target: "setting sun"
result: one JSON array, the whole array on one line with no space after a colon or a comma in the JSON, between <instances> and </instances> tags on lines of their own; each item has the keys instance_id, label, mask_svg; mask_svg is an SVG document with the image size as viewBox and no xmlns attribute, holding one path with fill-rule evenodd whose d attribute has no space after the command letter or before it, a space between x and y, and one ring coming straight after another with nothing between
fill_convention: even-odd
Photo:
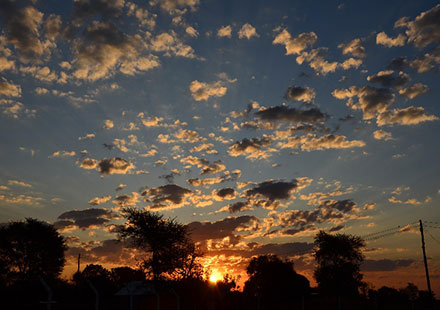
<instances>
[{"instance_id":1,"label":"setting sun","mask_svg":"<svg viewBox=\"0 0 440 310\"><path fill-rule=\"evenodd\" d=\"M214 283L214 284L223 279L223 278L222 274L217 271L218 270L213 270L209 278L209 282Z\"/></svg>"}]
</instances>

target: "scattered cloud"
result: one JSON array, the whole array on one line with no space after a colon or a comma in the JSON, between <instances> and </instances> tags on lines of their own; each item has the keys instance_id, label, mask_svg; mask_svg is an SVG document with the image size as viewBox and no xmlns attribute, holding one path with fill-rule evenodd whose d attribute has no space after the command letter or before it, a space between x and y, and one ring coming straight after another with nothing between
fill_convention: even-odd
<instances>
[{"instance_id":1,"label":"scattered cloud","mask_svg":"<svg viewBox=\"0 0 440 310\"><path fill-rule=\"evenodd\" d=\"M382 113L386 111L388 106L394 102L394 96L393 92L389 89L385 88L377 88L369 86L365 86L361 88L352 85L349 89L337 89L332 92L333 96L338 99L348 99L347 106L355 110L363 110L363 119L368 120L374 118L378 113ZM359 100L356 104L353 99L356 95L359 99Z\"/></svg>"},{"instance_id":2,"label":"scattered cloud","mask_svg":"<svg viewBox=\"0 0 440 310\"><path fill-rule=\"evenodd\" d=\"M114 126L114 122L110 120L105 120L103 127L103 129L112 129Z\"/></svg>"},{"instance_id":3,"label":"scattered cloud","mask_svg":"<svg viewBox=\"0 0 440 310\"><path fill-rule=\"evenodd\" d=\"M440 24L440 3L434 7L422 13L416 17L413 21L409 21L408 17L403 17L396 21L395 26L397 28L406 28L406 34L408 37L408 42L412 43L419 48L423 48L427 46L432 43L438 43L440 40L440 34L439 30Z\"/></svg>"},{"instance_id":4,"label":"scattered cloud","mask_svg":"<svg viewBox=\"0 0 440 310\"><path fill-rule=\"evenodd\" d=\"M313 108L306 110L302 110L295 108L291 108L284 106L277 106L265 108L261 108L258 112L254 113L263 120L268 121L276 121L299 122L322 122L326 121L329 117L329 115L322 112L317 108Z\"/></svg>"},{"instance_id":5,"label":"scattered cloud","mask_svg":"<svg viewBox=\"0 0 440 310\"><path fill-rule=\"evenodd\" d=\"M192 191L174 184L169 184L159 187L147 189L140 194L145 197L145 200L148 204L149 209L154 210L159 210L177 208L184 206L187 198L191 195Z\"/></svg>"},{"instance_id":6,"label":"scattered cloud","mask_svg":"<svg viewBox=\"0 0 440 310\"><path fill-rule=\"evenodd\" d=\"M302 33L293 38L292 38L291 34L286 30L288 29L283 29L275 38L272 43L275 44L280 44L285 46L286 51L286 55L299 54L307 48L317 42L318 37L314 32Z\"/></svg>"},{"instance_id":7,"label":"scattered cloud","mask_svg":"<svg viewBox=\"0 0 440 310\"><path fill-rule=\"evenodd\" d=\"M397 37L393 38L388 37L386 33L385 32L381 32L377 34L376 39L376 44L381 45L382 45L389 48L399 46L404 46L406 41L406 36L400 33Z\"/></svg>"},{"instance_id":8,"label":"scattered cloud","mask_svg":"<svg viewBox=\"0 0 440 310\"><path fill-rule=\"evenodd\" d=\"M74 210L65 212L58 216L57 221L53 224L56 228L61 230L76 229L86 229L100 227L108 222L116 216L114 213L105 209L90 208L83 210Z\"/></svg>"},{"instance_id":9,"label":"scattered cloud","mask_svg":"<svg viewBox=\"0 0 440 310\"><path fill-rule=\"evenodd\" d=\"M218 37L226 37L231 38L232 34L232 27L229 25L225 25L227 26L222 26L222 27L218 29L217 34Z\"/></svg>"},{"instance_id":10,"label":"scattered cloud","mask_svg":"<svg viewBox=\"0 0 440 310\"><path fill-rule=\"evenodd\" d=\"M297 136L289 137L286 142L279 142L278 145L281 149L288 148L300 148L304 151L309 151L331 149L343 149L363 147L367 144L361 140L347 140L347 137L340 135L336 135L330 134L319 137L315 134L308 134L304 136Z\"/></svg>"},{"instance_id":11,"label":"scattered cloud","mask_svg":"<svg viewBox=\"0 0 440 310\"><path fill-rule=\"evenodd\" d=\"M411 106L407 108L388 110L380 113L377 119L377 124L380 126L397 124L402 125L416 125L423 122L440 120L438 119L440 118L434 115L430 115L426 114L423 107L417 107Z\"/></svg>"},{"instance_id":12,"label":"scattered cloud","mask_svg":"<svg viewBox=\"0 0 440 310\"><path fill-rule=\"evenodd\" d=\"M386 132L386 131L379 129L381 130L375 130L373 133L374 138L377 140L384 140L386 141L393 140L392 134L390 132Z\"/></svg>"},{"instance_id":13,"label":"scattered cloud","mask_svg":"<svg viewBox=\"0 0 440 310\"><path fill-rule=\"evenodd\" d=\"M191 82L189 89L193 98L197 101L203 101L201 100L207 101L211 97L223 97L227 91L227 87L225 87L223 81L218 81L209 83L201 82L195 80Z\"/></svg>"},{"instance_id":14,"label":"scattered cloud","mask_svg":"<svg viewBox=\"0 0 440 310\"><path fill-rule=\"evenodd\" d=\"M363 58L366 57L365 48L362 43L362 39L356 38L349 42L344 44L344 43L339 44L337 48L342 49L342 52L344 55L349 54L359 58Z\"/></svg>"},{"instance_id":15,"label":"scattered cloud","mask_svg":"<svg viewBox=\"0 0 440 310\"><path fill-rule=\"evenodd\" d=\"M229 146L228 151L229 155L234 157L241 156L245 156L249 159L257 159L266 158L270 156L271 149L267 150L263 149L263 148L267 147L271 144L271 140L266 137L261 138L254 138L248 139L246 138L240 141L238 141Z\"/></svg>"},{"instance_id":16,"label":"scattered cloud","mask_svg":"<svg viewBox=\"0 0 440 310\"><path fill-rule=\"evenodd\" d=\"M374 75L370 76L367 77L367 79L370 83L381 84L381 86L385 87L400 88L402 87L410 81L409 75L403 72L399 72L397 76L396 76L394 71L390 70L385 70L387 71L381 71Z\"/></svg>"},{"instance_id":17,"label":"scattered cloud","mask_svg":"<svg viewBox=\"0 0 440 310\"><path fill-rule=\"evenodd\" d=\"M429 87L426 85L419 83L417 83L407 88L403 88L399 90L399 94L402 96L404 96L411 100L423 94L425 94L429 91Z\"/></svg>"},{"instance_id":18,"label":"scattered cloud","mask_svg":"<svg viewBox=\"0 0 440 310\"><path fill-rule=\"evenodd\" d=\"M101 205L99 204L105 203L111 199L112 198L109 194L109 196L97 197L94 198L89 201L89 204L92 205L96 206L97 205Z\"/></svg>"},{"instance_id":19,"label":"scattered cloud","mask_svg":"<svg viewBox=\"0 0 440 310\"><path fill-rule=\"evenodd\" d=\"M22 90L20 86L18 85L13 84L12 82L8 82L4 77L0 77L0 95L10 97L21 97Z\"/></svg>"},{"instance_id":20,"label":"scattered cloud","mask_svg":"<svg viewBox=\"0 0 440 310\"><path fill-rule=\"evenodd\" d=\"M244 24L238 32L238 35L239 39L243 39L245 38L249 40L250 39L253 37L259 37L258 33L257 33L255 28L251 25L247 23L245 24Z\"/></svg>"},{"instance_id":21,"label":"scattered cloud","mask_svg":"<svg viewBox=\"0 0 440 310\"><path fill-rule=\"evenodd\" d=\"M285 94L284 98L288 100L295 101L311 102L315 98L316 94L314 90L312 88L299 86L293 86L289 87Z\"/></svg>"},{"instance_id":22,"label":"scattered cloud","mask_svg":"<svg viewBox=\"0 0 440 310\"><path fill-rule=\"evenodd\" d=\"M15 180L8 180L8 185L12 186L16 186L28 188L32 188L32 185L24 182L23 181Z\"/></svg>"}]
</instances>

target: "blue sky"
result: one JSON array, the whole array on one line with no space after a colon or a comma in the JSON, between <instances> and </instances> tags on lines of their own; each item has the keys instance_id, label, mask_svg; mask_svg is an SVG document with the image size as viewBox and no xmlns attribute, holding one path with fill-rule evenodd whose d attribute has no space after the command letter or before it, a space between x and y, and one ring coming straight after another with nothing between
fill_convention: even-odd
<instances>
[{"instance_id":1,"label":"blue sky","mask_svg":"<svg viewBox=\"0 0 440 310\"><path fill-rule=\"evenodd\" d=\"M114 242L113 226L122 222L119 210L126 205L160 212L192 227L194 238L205 251L206 264L220 273L242 274L248 258L255 254L273 253L296 260L296 268L312 280L313 262L310 253L313 236L320 230L364 235L421 220L439 222L440 174L438 137L440 121L438 78L440 58L439 6L434 1L358 1L354 2L312 1L205 1L201 0L109 1L82 0L78 1L6 1L0 7L0 222L35 217L55 224L69 240L71 260L81 251L88 262L108 264L133 264L136 254ZM400 234L367 243L366 279L372 283L402 286L411 281L424 288L419 239L413 224ZM438 289L439 253L435 248L439 230L433 227L429 247L434 286Z\"/></svg>"}]
</instances>

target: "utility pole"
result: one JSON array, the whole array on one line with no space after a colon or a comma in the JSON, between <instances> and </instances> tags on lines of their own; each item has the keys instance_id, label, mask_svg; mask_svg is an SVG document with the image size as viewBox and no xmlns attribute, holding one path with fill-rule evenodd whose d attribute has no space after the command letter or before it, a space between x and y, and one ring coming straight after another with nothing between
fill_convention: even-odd
<instances>
[{"instance_id":1,"label":"utility pole","mask_svg":"<svg viewBox=\"0 0 440 310\"><path fill-rule=\"evenodd\" d=\"M421 237L423 254L424 260L425 271L426 275L427 285L430 298L433 299L433 298L430 281L428 267L426 255L425 245L423 227L422 220L419 220Z\"/></svg>"},{"instance_id":2,"label":"utility pole","mask_svg":"<svg viewBox=\"0 0 440 310\"><path fill-rule=\"evenodd\" d=\"M77 272L79 275L80 271L80 252L78 255L78 265Z\"/></svg>"}]
</instances>

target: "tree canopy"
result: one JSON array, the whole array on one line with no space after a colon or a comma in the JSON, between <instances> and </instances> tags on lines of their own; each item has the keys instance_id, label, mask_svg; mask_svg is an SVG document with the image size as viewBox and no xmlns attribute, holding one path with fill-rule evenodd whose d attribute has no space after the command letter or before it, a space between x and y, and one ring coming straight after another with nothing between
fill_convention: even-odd
<instances>
[{"instance_id":1,"label":"tree canopy","mask_svg":"<svg viewBox=\"0 0 440 310\"><path fill-rule=\"evenodd\" d=\"M260 255L262 256L252 258L247 267L247 271L249 278L245 283L244 292L261 297L281 298L289 296L301 296L308 292L310 288L309 282L304 276L300 275L295 272L293 262L288 260L283 261L277 255Z\"/></svg>"},{"instance_id":2,"label":"tree canopy","mask_svg":"<svg viewBox=\"0 0 440 310\"><path fill-rule=\"evenodd\" d=\"M133 208L125 208L123 212L127 220L126 225L118 229L119 239L128 241L134 246L144 251L146 255L142 260L141 267L151 276L153 280L158 280L178 274L182 277L192 276L197 266L195 259L201 255L196 252L195 246L189 237L189 234L185 225L179 223L173 219L165 218L160 214L151 212L147 210L140 210Z\"/></svg>"},{"instance_id":3,"label":"tree canopy","mask_svg":"<svg viewBox=\"0 0 440 310\"><path fill-rule=\"evenodd\" d=\"M18 280L25 280L35 278L41 276L45 278L55 278L59 276L63 269L65 262L65 258L64 253L67 248L64 238L57 232L53 225L32 218L28 218L24 221L18 221L12 222L0 227L0 267L1 271L0 276L6 284L14 282Z\"/></svg>"},{"instance_id":4,"label":"tree canopy","mask_svg":"<svg viewBox=\"0 0 440 310\"><path fill-rule=\"evenodd\" d=\"M362 252L365 243L360 237L346 234L337 234L333 235L320 231L316 236L314 241L315 245L315 258L317 263L317 267L314 273L315 278L318 284L318 288L322 293L335 296L357 296L359 293L359 288L363 286L362 275L360 272L360 266L364 259Z\"/></svg>"}]
</instances>

